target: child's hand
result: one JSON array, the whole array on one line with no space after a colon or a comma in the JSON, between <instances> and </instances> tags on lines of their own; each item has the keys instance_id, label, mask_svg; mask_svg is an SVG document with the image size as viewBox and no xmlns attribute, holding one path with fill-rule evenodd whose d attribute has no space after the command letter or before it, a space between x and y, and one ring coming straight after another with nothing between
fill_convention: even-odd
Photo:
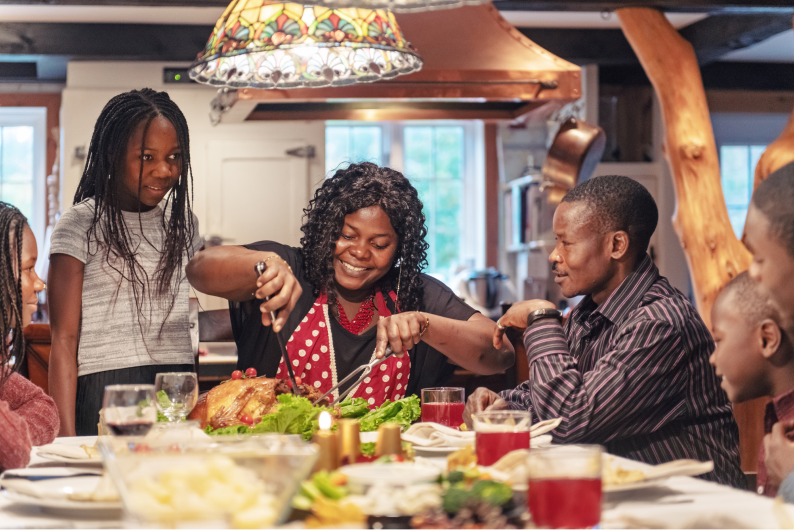
<instances>
[{"instance_id":1,"label":"child's hand","mask_svg":"<svg viewBox=\"0 0 794 530\"><path fill-rule=\"evenodd\" d=\"M794 429L794 420L789 420L776 423L773 427L772 432L764 437L765 457L765 463L770 483L774 484L779 486L782 482L794 469L794 443L789 440L788 436L788 432Z\"/></svg>"},{"instance_id":2,"label":"child's hand","mask_svg":"<svg viewBox=\"0 0 794 530\"><path fill-rule=\"evenodd\" d=\"M259 305L262 312L262 324L266 326L273 325L274 331L279 332L284 326L289 315L295 306L302 293L302 289L287 262L276 255L267 260L267 270L257 279L255 297L259 299L264 299L269 296L269 300ZM270 311L277 312L275 322L271 322Z\"/></svg>"}]
</instances>

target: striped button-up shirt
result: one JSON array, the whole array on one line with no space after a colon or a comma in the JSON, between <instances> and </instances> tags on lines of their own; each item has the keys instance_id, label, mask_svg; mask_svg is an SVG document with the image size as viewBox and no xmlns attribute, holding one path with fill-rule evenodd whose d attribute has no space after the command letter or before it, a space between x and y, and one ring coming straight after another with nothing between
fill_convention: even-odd
<instances>
[{"instance_id":1,"label":"striped button-up shirt","mask_svg":"<svg viewBox=\"0 0 794 530\"><path fill-rule=\"evenodd\" d=\"M646 255L634 270L600 307L588 295L571 313L563 327L555 319L542 319L527 328L523 337L529 364L529 380L515 389L502 392L511 409L532 411L534 421L562 417L562 424L551 433L556 443L595 443L604 445L610 453L653 464L684 458L715 462L715 471L701 477L742 488L746 482L740 468L739 437L731 406L708 359L714 348L714 342L698 313L681 292L672 287Z\"/></svg>"}]
</instances>

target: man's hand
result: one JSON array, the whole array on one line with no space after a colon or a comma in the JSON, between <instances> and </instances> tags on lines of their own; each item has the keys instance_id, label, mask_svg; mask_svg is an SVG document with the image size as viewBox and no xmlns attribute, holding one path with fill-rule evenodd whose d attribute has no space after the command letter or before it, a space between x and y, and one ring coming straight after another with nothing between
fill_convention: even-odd
<instances>
[{"instance_id":1,"label":"man's hand","mask_svg":"<svg viewBox=\"0 0 794 530\"><path fill-rule=\"evenodd\" d=\"M787 433L794 428L794 419L777 423L772 427L772 432L764 437L765 457L765 463L769 480L771 483L779 486L782 482L794 469L794 443L789 440Z\"/></svg>"},{"instance_id":2,"label":"man's hand","mask_svg":"<svg viewBox=\"0 0 794 530\"><path fill-rule=\"evenodd\" d=\"M530 300L513 304L510 308L498 321L494 331L493 342L493 346L498 349L502 347L504 334L506 328L510 327L522 329L526 328L526 321L531 312L541 309L557 309L553 303L546 300Z\"/></svg>"},{"instance_id":3,"label":"man's hand","mask_svg":"<svg viewBox=\"0 0 794 530\"><path fill-rule=\"evenodd\" d=\"M473 429L472 414L483 411L496 410L507 410L508 406L507 402L501 398L497 393L483 387L479 387L468 399L464 409L463 418L466 425L471 431Z\"/></svg>"}]
</instances>

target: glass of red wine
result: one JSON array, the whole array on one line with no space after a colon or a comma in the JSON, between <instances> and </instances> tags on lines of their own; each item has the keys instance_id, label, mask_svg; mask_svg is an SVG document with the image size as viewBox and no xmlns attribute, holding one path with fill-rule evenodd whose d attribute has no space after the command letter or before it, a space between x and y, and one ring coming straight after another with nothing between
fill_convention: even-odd
<instances>
[{"instance_id":1,"label":"glass of red wine","mask_svg":"<svg viewBox=\"0 0 794 530\"><path fill-rule=\"evenodd\" d=\"M465 405L465 390L462 388L450 387L439 387L435 388L426 388L422 390L421 403L422 415L421 422L433 422L459 430L463 421L463 412Z\"/></svg>"},{"instance_id":2,"label":"glass of red wine","mask_svg":"<svg viewBox=\"0 0 794 530\"><path fill-rule=\"evenodd\" d=\"M528 463L529 477L528 506L534 526L538 528L590 528L599 524L601 515L602 495L602 461L603 447L598 445L563 445L536 449L530 453Z\"/></svg>"},{"instance_id":3,"label":"glass of red wine","mask_svg":"<svg viewBox=\"0 0 794 530\"><path fill-rule=\"evenodd\" d=\"M146 435L157 420L157 411L154 385L132 384L128 385L110 385L105 387L103 403L103 412L105 423L115 435L130 436Z\"/></svg>"},{"instance_id":4,"label":"glass of red wine","mask_svg":"<svg viewBox=\"0 0 794 530\"><path fill-rule=\"evenodd\" d=\"M530 439L531 413L522 411L489 411L472 414L473 425L475 433L475 442L478 465L489 466L495 463L509 452L520 449L530 449Z\"/></svg>"}]
</instances>

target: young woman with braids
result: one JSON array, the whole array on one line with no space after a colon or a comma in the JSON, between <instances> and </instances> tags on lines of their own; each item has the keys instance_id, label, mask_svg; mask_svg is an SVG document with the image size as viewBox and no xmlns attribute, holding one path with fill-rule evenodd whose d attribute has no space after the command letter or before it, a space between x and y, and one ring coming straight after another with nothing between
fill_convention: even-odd
<instances>
[{"instance_id":1,"label":"young woman with braids","mask_svg":"<svg viewBox=\"0 0 794 530\"><path fill-rule=\"evenodd\" d=\"M50 363L50 390L59 407L62 436L95 434L105 386L111 384L153 383L157 372L193 371L193 357L189 331L188 308L189 286L183 270L189 259L201 247L197 220L191 209L192 175L190 169L188 126L183 114L166 93L143 88L113 97L101 112L93 132L86 164L72 207L59 220L52 235L49 298L53 341Z\"/></svg>"},{"instance_id":2,"label":"young woman with braids","mask_svg":"<svg viewBox=\"0 0 794 530\"><path fill-rule=\"evenodd\" d=\"M29 461L32 446L51 443L57 435L59 426L58 412L53 400L38 387L17 373L15 369L22 365L25 349L22 328L31 323L32 314L37 310L37 293L46 288L34 269L37 258L37 246L35 237L22 213L17 208L0 201L0 295L2 299L2 317L0 321L0 334L5 339L0 350L0 470L24 467ZM12 355L15 359L14 366L9 366Z\"/></svg>"},{"instance_id":3,"label":"young woman with braids","mask_svg":"<svg viewBox=\"0 0 794 530\"><path fill-rule=\"evenodd\" d=\"M360 365L368 363L374 355L382 356L388 343L399 354L384 362L376 373L352 392L351 396L365 398L372 407L419 392L422 388L443 385L452 374L455 364L481 374L494 374L514 364L514 352L508 342L499 351L492 346L494 322L467 306L442 283L420 272L426 264L425 219L416 190L401 173L369 163L360 163L338 171L320 186L305 212L301 248L293 248L272 242L259 242L244 247L230 246L216 247L197 254L186 267L189 280L197 290L230 300L232 324L238 348L238 368L255 367L260 375L281 378L288 377L273 330L288 338L287 346L296 376L323 393ZM262 260L268 266L264 274L258 278L253 267ZM274 324L267 312L278 311Z\"/></svg>"}]
</instances>

